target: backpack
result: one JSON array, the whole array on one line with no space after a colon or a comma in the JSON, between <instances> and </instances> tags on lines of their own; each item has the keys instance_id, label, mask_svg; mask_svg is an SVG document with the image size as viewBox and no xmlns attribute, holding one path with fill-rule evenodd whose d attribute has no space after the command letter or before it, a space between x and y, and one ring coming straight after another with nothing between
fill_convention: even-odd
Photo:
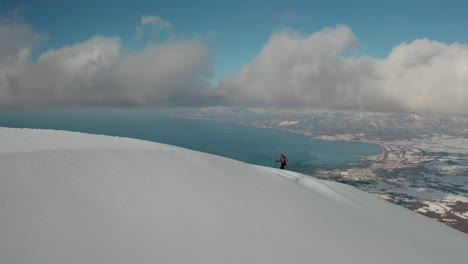
<instances>
[{"instance_id":1,"label":"backpack","mask_svg":"<svg viewBox=\"0 0 468 264\"><path fill-rule=\"evenodd\" d=\"M283 155L285 165L288 165L288 161L286 157L286 156Z\"/></svg>"}]
</instances>

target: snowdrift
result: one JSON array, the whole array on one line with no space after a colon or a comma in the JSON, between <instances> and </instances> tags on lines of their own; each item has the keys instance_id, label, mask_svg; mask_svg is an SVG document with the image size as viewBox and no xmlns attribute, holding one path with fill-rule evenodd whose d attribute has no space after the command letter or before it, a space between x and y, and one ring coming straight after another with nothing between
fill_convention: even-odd
<instances>
[{"instance_id":1,"label":"snowdrift","mask_svg":"<svg viewBox=\"0 0 468 264\"><path fill-rule=\"evenodd\" d=\"M252 165L216 156L171 146L139 140L48 130L24 130L0 128L0 263L247 263L447 263L466 263L468 256L468 236L435 221L394 205L350 186L318 180L296 173Z\"/></svg>"}]
</instances>

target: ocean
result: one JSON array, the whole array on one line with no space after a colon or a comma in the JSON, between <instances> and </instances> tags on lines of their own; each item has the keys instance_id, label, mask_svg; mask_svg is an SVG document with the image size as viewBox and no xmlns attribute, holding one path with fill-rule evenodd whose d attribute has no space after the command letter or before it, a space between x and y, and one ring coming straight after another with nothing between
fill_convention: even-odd
<instances>
[{"instance_id":1,"label":"ocean","mask_svg":"<svg viewBox=\"0 0 468 264\"><path fill-rule=\"evenodd\" d=\"M380 147L375 144L360 142L326 141L286 131L266 128L257 128L220 121L178 118L173 116L175 110L171 109L62 109L61 110L19 111L0 111L0 127L54 129L135 138L173 145L222 156L253 164L273 167L279 165L274 162L281 153L287 156L290 170L303 171L307 169L324 167L331 168L342 167L356 164L364 156L376 155L381 153Z\"/></svg>"}]
</instances>

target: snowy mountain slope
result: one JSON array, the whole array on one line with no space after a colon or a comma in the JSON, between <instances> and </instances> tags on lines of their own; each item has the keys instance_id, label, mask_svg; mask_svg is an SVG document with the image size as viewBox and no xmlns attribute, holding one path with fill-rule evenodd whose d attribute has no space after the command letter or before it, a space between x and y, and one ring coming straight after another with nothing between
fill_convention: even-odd
<instances>
[{"instance_id":1,"label":"snowy mountain slope","mask_svg":"<svg viewBox=\"0 0 468 264\"><path fill-rule=\"evenodd\" d=\"M468 235L346 185L318 180L296 173L252 165L216 156L166 145L138 140L50 130L18 130L1 128L0 133L0 263L433 263L464 263L468 258Z\"/></svg>"}]
</instances>

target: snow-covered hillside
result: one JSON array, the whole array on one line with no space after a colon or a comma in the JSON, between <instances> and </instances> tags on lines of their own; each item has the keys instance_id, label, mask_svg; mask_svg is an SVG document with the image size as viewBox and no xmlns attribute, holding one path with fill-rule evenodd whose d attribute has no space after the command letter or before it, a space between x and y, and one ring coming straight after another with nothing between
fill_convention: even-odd
<instances>
[{"instance_id":1,"label":"snow-covered hillside","mask_svg":"<svg viewBox=\"0 0 468 264\"><path fill-rule=\"evenodd\" d=\"M468 236L449 227L346 185L318 180L299 174L270 168L255 166L224 158L166 145L138 140L58 131L5 129L1 128L0 134L0 263L68 263L259 263L425 263L466 263L468 256Z\"/></svg>"}]
</instances>

